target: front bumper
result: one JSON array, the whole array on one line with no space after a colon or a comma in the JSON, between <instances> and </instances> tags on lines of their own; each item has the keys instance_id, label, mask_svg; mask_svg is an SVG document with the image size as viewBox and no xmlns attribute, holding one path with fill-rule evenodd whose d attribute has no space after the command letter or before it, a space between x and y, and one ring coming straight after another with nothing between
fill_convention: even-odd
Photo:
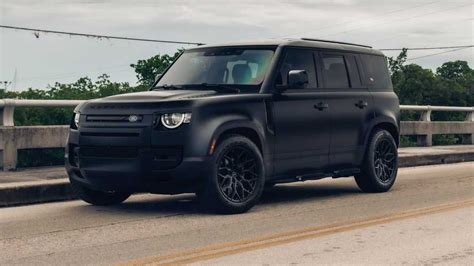
<instances>
[{"instance_id":1,"label":"front bumper","mask_svg":"<svg viewBox=\"0 0 474 266\"><path fill-rule=\"evenodd\" d=\"M184 143L176 140L176 135L183 141L183 134L177 134L171 139L166 139L162 136L153 136L149 128L89 128L77 130L71 130L69 135L65 158L66 169L69 177L93 189L107 191L147 192L172 194L196 191L205 179L210 168L210 156L193 156L185 152ZM159 139L159 141L151 141L151 139Z\"/></svg>"}]
</instances>

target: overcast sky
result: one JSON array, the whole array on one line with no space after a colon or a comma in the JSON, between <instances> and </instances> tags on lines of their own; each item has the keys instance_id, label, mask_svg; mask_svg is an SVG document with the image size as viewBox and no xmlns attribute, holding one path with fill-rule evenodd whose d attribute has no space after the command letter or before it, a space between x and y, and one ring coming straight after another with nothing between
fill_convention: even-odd
<instances>
[{"instance_id":1,"label":"overcast sky","mask_svg":"<svg viewBox=\"0 0 474 266\"><path fill-rule=\"evenodd\" d=\"M318 1L304 0L238 0L228 1L206 0L147 0L138 1L122 0L113 1L105 0L0 0L0 24L55 30L134 37L215 43L236 40L284 37L310 37L367 44L379 48L417 47L463 45L473 44L473 0L451 0L447 1L421 0L417 1L409 0L388 1L384 0L322 0ZM102 73L108 73L114 81L125 81L135 84L135 75L129 64L159 53L172 53L184 45L150 43L63 36L52 34L40 34L38 39L30 32L0 29L0 81L13 79L16 68L16 90L28 88L43 88L55 82L73 82L83 76L96 77ZM449 53L417 59L410 61L432 69L449 60L467 60L474 67L474 49L470 48ZM436 50L409 52L410 58L441 52ZM389 57L399 52L385 52Z\"/></svg>"}]
</instances>

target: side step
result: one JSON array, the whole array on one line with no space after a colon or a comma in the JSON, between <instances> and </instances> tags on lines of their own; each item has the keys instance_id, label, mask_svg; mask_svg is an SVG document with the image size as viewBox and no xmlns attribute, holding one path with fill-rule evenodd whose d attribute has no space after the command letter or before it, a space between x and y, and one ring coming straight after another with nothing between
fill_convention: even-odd
<instances>
[{"instance_id":1,"label":"side step","mask_svg":"<svg viewBox=\"0 0 474 266\"><path fill-rule=\"evenodd\" d=\"M330 177L334 178L347 177L360 173L360 169L358 168L349 168L347 169L343 169L327 173L320 172L316 173L301 175L299 175L295 177L285 178L277 180L272 180L273 183L282 183L303 182L309 180L317 180L325 178Z\"/></svg>"},{"instance_id":2,"label":"side step","mask_svg":"<svg viewBox=\"0 0 474 266\"><path fill-rule=\"evenodd\" d=\"M321 179L327 177L331 176L330 175L326 173L312 173L314 174L309 174L296 176L296 181L316 180Z\"/></svg>"},{"instance_id":3,"label":"side step","mask_svg":"<svg viewBox=\"0 0 474 266\"><path fill-rule=\"evenodd\" d=\"M352 175L360 173L360 169L358 168L348 168L350 169L345 169L334 171L332 175L333 178L345 177L352 176Z\"/></svg>"}]
</instances>

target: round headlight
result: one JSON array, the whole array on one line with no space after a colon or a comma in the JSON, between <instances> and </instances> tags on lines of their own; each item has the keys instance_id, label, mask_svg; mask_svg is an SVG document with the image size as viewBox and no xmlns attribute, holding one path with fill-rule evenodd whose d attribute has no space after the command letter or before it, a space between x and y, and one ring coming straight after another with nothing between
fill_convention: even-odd
<instances>
[{"instance_id":1,"label":"round headlight","mask_svg":"<svg viewBox=\"0 0 474 266\"><path fill-rule=\"evenodd\" d=\"M167 128L172 129L179 127L184 121L185 117L185 114L181 113L173 113L169 114L163 114L161 117L161 121L163 125Z\"/></svg>"},{"instance_id":2,"label":"round headlight","mask_svg":"<svg viewBox=\"0 0 474 266\"><path fill-rule=\"evenodd\" d=\"M79 127L80 115L80 113L75 113L74 118L74 123L77 129Z\"/></svg>"}]
</instances>

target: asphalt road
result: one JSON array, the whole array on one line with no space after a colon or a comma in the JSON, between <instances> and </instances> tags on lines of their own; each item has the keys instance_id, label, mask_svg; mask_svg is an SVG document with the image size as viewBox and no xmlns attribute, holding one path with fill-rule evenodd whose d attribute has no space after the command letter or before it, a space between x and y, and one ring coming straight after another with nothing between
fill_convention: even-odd
<instances>
[{"instance_id":1,"label":"asphalt road","mask_svg":"<svg viewBox=\"0 0 474 266\"><path fill-rule=\"evenodd\" d=\"M193 258L191 265L322 265L338 264L363 265L432 265L436 264L447 265L465 265L469 266L474 264L474 232L473 228L474 206L460 209L447 211L440 213L430 214L348 231L277 245L215 258L204 261Z\"/></svg>"},{"instance_id":2,"label":"asphalt road","mask_svg":"<svg viewBox=\"0 0 474 266\"><path fill-rule=\"evenodd\" d=\"M362 230L376 229L382 226L396 227L409 234L414 224L402 225L411 219L424 219L419 222L432 226L452 224L461 229L446 233L429 230L417 234L417 239L423 240L423 236L440 239L440 243L456 242L456 248L470 263L472 252L472 236L472 208L474 197L474 163L467 163L409 168L400 169L397 182L389 193L377 194L365 194L359 191L352 178L324 180L277 186L264 195L261 203L246 214L221 216L203 213L199 208L193 195L168 196L138 195L131 198L122 205L110 207L96 207L77 201L44 204L0 209L0 265L23 264L45 265L58 264L70 264L159 263L169 261L183 263L241 263L240 258L248 258L247 262L266 263L261 258L281 254L278 248L289 245L287 250L299 250L298 246L316 245L325 238L333 237L325 242L340 248L348 240L342 235ZM390 246L374 246L379 252L385 248L403 250L404 242L402 236L386 233L391 237ZM337 256L333 256L333 263L351 262L351 249L341 248ZM289 264L293 261L281 259L282 263ZM368 237L362 240L367 243L372 240ZM269 263L280 262L269 259Z\"/></svg>"}]
</instances>

